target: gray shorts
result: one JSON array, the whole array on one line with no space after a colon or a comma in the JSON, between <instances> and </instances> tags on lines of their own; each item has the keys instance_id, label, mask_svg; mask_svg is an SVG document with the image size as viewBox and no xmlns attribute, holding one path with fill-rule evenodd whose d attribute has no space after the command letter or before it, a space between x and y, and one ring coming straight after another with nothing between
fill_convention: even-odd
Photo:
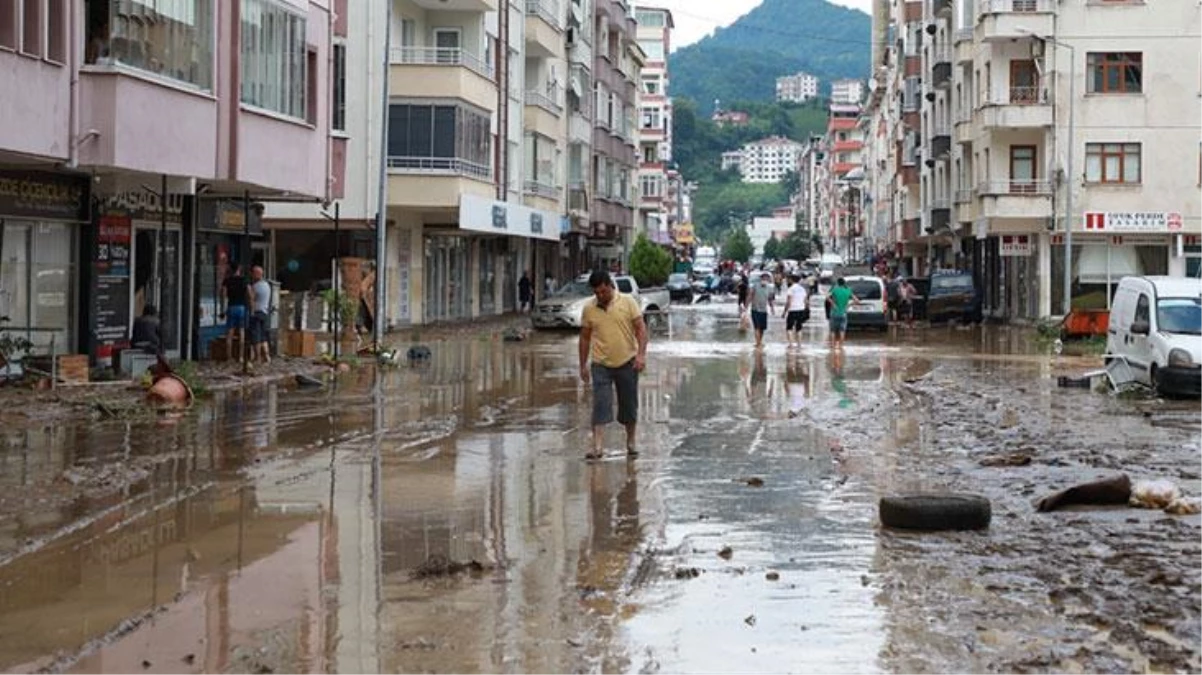
<instances>
[{"instance_id":1,"label":"gray shorts","mask_svg":"<svg viewBox=\"0 0 1202 675\"><path fill-rule=\"evenodd\" d=\"M616 389L618 409L617 421L623 425L637 422L639 402L638 397L638 373L634 367L634 360L618 368L610 368L596 364L591 365L591 374L593 390L593 407L592 422L594 426L600 426L614 421L614 394Z\"/></svg>"}]
</instances>

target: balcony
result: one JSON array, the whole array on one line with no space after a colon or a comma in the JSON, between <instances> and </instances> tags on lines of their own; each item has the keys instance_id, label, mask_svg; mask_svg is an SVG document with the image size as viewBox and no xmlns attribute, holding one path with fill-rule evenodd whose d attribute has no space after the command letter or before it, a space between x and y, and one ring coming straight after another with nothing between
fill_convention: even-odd
<instances>
[{"instance_id":1,"label":"balcony","mask_svg":"<svg viewBox=\"0 0 1202 675\"><path fill-rule=\"evenodd\" d=\"M533 55L544 57L563 57L565 46L562 6L558 0L526 0L525 39Z\"/></svg>"},{"instance_id":2,"label":"balcony","mask_svg":"<svg viewBox=\"0 0 1202 675\"><path fill-rule=\"evenodd\" d=\"M570 181L568 185L568 209L571 214L576 216L587 215L589 209L587 181Z\"/></svg>"},{"instance_id":3,"label":"balcony","mask_svg":"<svg viewBox=\"0 0 1202 675\"><path fill-rule=\"evenodd\" d=\"M586 111L579 110L571 113L569 120L569 142L589 145L592 141L593 122L588 118Z\"/></svg>"},{"instance_id":4,"label":"balcony","mask_svg":"<svg viewBox=\"0 0 1202 675\"><path fill-rule=\"evenodd\" d=\"M949 201L945 198L936 198L931 200L929 205L928 226L928 234L935 233L950 229L951 215Z\"/></svg>"},{"instance_id":5,"label":"balcony","mask_svg":"<svg viewBox=\"0 0 1202 675\"><path fill-rule=\"evenodd\" d=\"M978 50L978 45L973 41L974 31L969 27L968 29L960 29L956 31L954 49L954 59L956 64L961 66L972 65Z\"/></svg>"},{"instance_id":6,"label":"balcony","mask_svg":"<svg viewBox=\"0 0 1202 675\"><path fill-rule=\"evenodd\" d=\"M562 126L563 105L559 102L561 95L557 87L546 87L542 89L526 91L524 99L526 108L525 121L525 128L551 138L560 138L562 134Z\"/></svg>"},{"instance_id":7,"label":"balcony","mask_svg":"<svg viewBox=\"0 0 1202 675\"><path fill-rule=\"evenodd\" d=\"M951 145L951 133L949 125L946 121L935 121L932 125L931 152L934 159L945 159L950 155Z\"/></svg>"},{"instance_id":8,"label":"balcony","mask_svg":"<svg viewBox=\"0 0 1202 675\"><path fill-rule=\"evenodd\" d=\"M403 92L405 97L462 100L489 111L494 111L497 106L497 91L494 68L473 53L460 49L425 47L404 47L390 49L390 90L396 94Z\"/></svg>"},{"instance_id":9,"label":"balcony","mask_svg":"<svg viewBox=\"0 0 1202 675\"><path fill-rule=\"evenodd\" d=\"M568 43L568 59L573 67L583 67L589 69L593 68L593 59L594 53L591 44L585 40L578 37ZM573 30L573 35L577 35L576 30Z\"/></svg>"},{"instance_id":10,"label":"balcony","mask_svg":"<svg viewBox=\"0 0 1202 675\"><path fill-rule=\"evenodd\" d=\"M991 42L1033 39L1032 35L1052 35L1055 7L1052 0L980 0L976 29L976 37L981 40Z\"/></svg>"},{"instance_id":11,"label":"balcony","mask_svg":"<svg viewBox=\"0 0 1202 675\"><path fill-rule=\"evenodd\" d=\"M1047 101L1046 90L1039 86L1023 86L1021 87L1010 87L1006 94L999 96L991 95L980 109L982 127L988 129L1034 129L1051 127L1053 123L1052 107Z\"/></svg>"},{"instance_id":12,"label":"balcony","mask_svg":"<svg viewBox=\"0 0 1202 675\"><path fill-rule=\"evenodd\" d=\"M1048 181L1038 180L983 181L978 188L978 194L982 197L981 208L981 216L989 218L1012 219L1042 219L1052 215L1052 187Z\"/></svg>"},{"instance_id":13,"label":"balcony","mask_svg":"<svg viewBox=\"0 0 1202 675\"><path fill-rule=\"evenodd\" d=\"M946 44L936 44L932 49L931 53L932 63L932 85L936 88L941 89L945 89L950 86L952 77L952 51L950 46Z\"/></svg>"},{"instance_id":14,"label":"balcony","mask_svg":"<svg viewBox=\"0 0 1202 675\"><path fill-rule=\"evenodd\" d=\"M959 144L966 145L972 144L975 140L975 130L972 123L972 110L966 107L961 107L957 109L955 128L955 142Z\"/></svg>"},{"instance_id":15,"label":"balcony","mask_svg":"<svg viewBox=\"0 0 1202 675\"><path fill-rule=\"evenodd\" d=\"M523 194L534 208L555 212L561 212L561 192L559 188L543 180L526 180L523 184Z\"/></svg>"},{"instance_id":16,"label":"balcony","mask_svg":"<svg viewBox=\"0 0 1202 675\"><path fill-rule=\"evenodd\" d=\"M974 190L968 189L962 189L956 191L956 219L958 223L966 224L975 222L979 211L976 199L976 194Z\"/></svg>"},{"instance_id":17,"label":"balcony","mask_svg":"<svg viewBox=\"0 0 1202 675\"><path fill-rule=\"evenodd\" d=\"M456 158L389 156L388 161L388 204L395 206L430 208L453 208L458 206L461 194L471 194L483 197L495 196L491 167Z\"/></svg>"}]
</instances>

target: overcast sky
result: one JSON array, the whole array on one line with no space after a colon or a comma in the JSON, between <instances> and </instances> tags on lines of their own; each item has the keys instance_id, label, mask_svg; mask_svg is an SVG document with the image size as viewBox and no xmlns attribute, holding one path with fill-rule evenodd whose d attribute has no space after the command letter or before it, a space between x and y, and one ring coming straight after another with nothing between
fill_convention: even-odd
<instances>
[{"instance_id":1,"label":"overcast sky","mask_svg":"<svg viewBox=\"0 0 1202 675\"><path fill-rule=\"evenodd\" d=\"M712 33L715 28L729 25L752 9L760 4L761 0L640 0L635 4L668 8L672 11L676 28L673 38L674 42L673 49L691 44ZM860 9L866 12L871 12L871 0L830 0L836 4Z\"/></svg>"}]
</instances>

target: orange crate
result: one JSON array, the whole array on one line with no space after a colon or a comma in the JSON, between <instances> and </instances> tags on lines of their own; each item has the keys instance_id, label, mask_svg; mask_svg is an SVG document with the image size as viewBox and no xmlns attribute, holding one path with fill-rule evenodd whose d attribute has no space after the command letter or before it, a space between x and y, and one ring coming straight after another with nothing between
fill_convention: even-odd
<instances>
[{"instance_id":1,"label":"orange crate","mask_svg":"<svg viewBox=\"0 0 1202 675\"><path fill-rule=\"evenodd\" d=\"M1109 310L1074 310L1065 318L1063 330L1066 337L1082 337L1103 336L1107 334L1109 321Z\"/></svg>"}]
</instances>

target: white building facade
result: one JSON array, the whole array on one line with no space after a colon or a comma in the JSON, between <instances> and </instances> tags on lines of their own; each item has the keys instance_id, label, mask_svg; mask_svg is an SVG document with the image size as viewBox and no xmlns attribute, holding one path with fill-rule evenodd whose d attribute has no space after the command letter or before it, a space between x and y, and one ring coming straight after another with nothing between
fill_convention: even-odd
<instances>
[{"instance_id":1,"label":"white building facade","mask_svg":"<svg viewBox=\"0 0 1202 675\"><path fill-rule=\"evenodd\" d=\"M874 63L876 79L887 87L885 95L870 102L868 114L896 144L897 166L871 167L894 185L890 233L901 262L912 274L953 267L972 270L983 293L986 314L1003 319L1027 319L1062 314L1068 305L1063 292L1067 267L1071 298L1108 303L1119 278L1127 274L1198 275L1202 264L1202 145L1202 59L1197 48L1202 31L1196 2L1171 0L1151 6L1135 2L1059 4L1043 0L928 0L891 7L880 2L874 14ZM1066 265L1066 230L1072 228L1071 264ZM892 24L897 40L883 39Z\"/></svg>"},{"instance_id":2,"label":"white building facade","mask_svg":"<svg viewBox=\"0 0 1202 675\"><path fill-rule=\"evenodd\" d=\"M863 101L864 93L864 81L856 79L840 79L832 82L831 89L831 104L858 105Z\"/></svg>"},{"instance_id":3,"label":"white building facade","mask_svg":"<svg viewBox=\"0 0 1202 675\"><path fill-rule=\"evenodd\" d=\"M801 103L817 98L819 94L819 79L815 76L802 72L777 78L776 83L776 101L783 101Z\"/></svg>"},{"instance_id":4,"label":"white building facade","mask_svg":"<svg viewBox=\"0 0 1202 675\"><path fill-rule=\"evenodd\" d=\"M674 26L671 12L660 8L639 6L636 10L638 44L647 58L641 73L639 93L639 162L638 219L636 229L646 234L652 241L665 246L672 244L674 228L680 218L680 176L670 168L672 163L672 124L673 114L667 56L671 48L671 37Z\"/></svg>"},{"instance_id":5,"label":"white building facade","mask_svg":"<svg viewBox=\"0 0 1202 675\"><path fill-rule=\"evenodd\" d=\"M745 144L738 153L737 164L744 183L775 183L781 181L789 171L797 171L804 145L783 137L771 137ZM736 159L733 154L724 153L722 160L724 169L736 167Z\"/></svg>"}]
</instances>

